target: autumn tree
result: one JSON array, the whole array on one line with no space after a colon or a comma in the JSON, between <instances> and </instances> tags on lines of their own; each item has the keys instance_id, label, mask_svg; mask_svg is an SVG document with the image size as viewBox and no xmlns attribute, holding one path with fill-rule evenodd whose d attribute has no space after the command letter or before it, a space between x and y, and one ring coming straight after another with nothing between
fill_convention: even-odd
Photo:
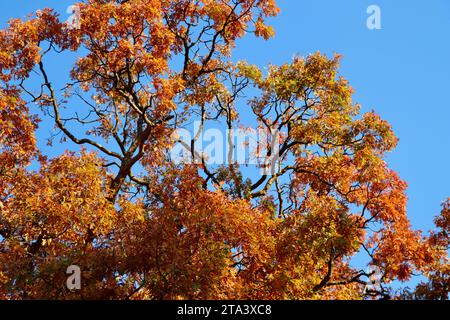
<instances>
[{"instance_id":1,"label":"autumn tree","mask_svg":"<svg viewBox=\"0 0 450 320\"><path fill-rule=\"evenodd\" d=\"M431 300L448 300L450 291L450 262L448 256L448 252L450 249L450 199L449 199L443 203L441 213L435 219L436 230L432 231L427 240L433 254L433 258L432 262L424 268L423 274L426 278L426 281L423 281L413 289L406 289L400 296L401 298L406 299Z\"/></svg>"},{"instance_id":2,"label":"autumn tree","mask_svg":"<svg viewBox=\"0 0 450 320\"><path fill-rule=\"evenodd\" d=\"M388 284L395 280L407 281L414 272L425 272L444 258L436 254L436 246L444 246L441 234L428 238L411 229L406 213L406 184L388 166L384 157L398 143L390 125L374 112L360 114L361 107L352 100L352 87L338 73L340 57L314 53L280 66L271 65L267 70L231 58L237 40L247 34L268 39L275 34L266 19L279 13L274 0L88 0L78 3L77 25L70 25L49 8L38 11L25 20L13 19L0 35L0 299L355 299L392 296ZM210 165L205 154L197 151L202 129L213 126L220 128L259 128L269 133L266 147L253 156L277 161L261 161L259 177L235 160L234 150L244 147L227 138L230 161L221 165ZM195 121L201 124L189 143L182 145L192 157L189 163L175 162L169 151L180 142L176 132ZM47 141L61 143L67 151L55 157L51 148L37 148L36 130L40 121L55 125ZM352 265L352 257L361 251L367 254L369 265L380 269L381 286L366 288L372 273ZM82 290L70 291L66 286L66 268L78 264L82 271ZM59 74L64 66L53 65L60 58L71 68L66 76Z\"/></svg>"}]
</instances>

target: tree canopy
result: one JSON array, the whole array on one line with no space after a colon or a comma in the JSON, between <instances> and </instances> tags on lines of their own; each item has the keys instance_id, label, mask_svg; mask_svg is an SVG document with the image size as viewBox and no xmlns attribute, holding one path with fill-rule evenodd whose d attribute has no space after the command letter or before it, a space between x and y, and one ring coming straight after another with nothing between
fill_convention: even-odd
<instances>
[{"instance_id":1,"label":"tree canopy","mask_svg":"<svg viewBox=\"0 0 450 320\"><path fill-rule=\"evenodd\" d=\"M389 297L394 298L447 299L449 288L449 202L436 220L436 229L428 234L412 229L407 216L406 183L386 164L385 155L396 147L397 139L389 123L373 112L363 114L352 98L353 89L339 73L340 56L328 57L320 53L296 57L289 63L261 68L243 61L235 62L232 53L238 39L250 34L267 40L276 34L266 21L280 12L274 0L86 0L79 3L76 27L65 22L51 8L37 11L24 20L12 19L0 36L0 299L355 299ZM266 147L250 156L277 161L261 161L253 171L236 160L233 151L244 147L228 136L229 161L220 165L211 164L198 147L202 131L212 127L228 130L257 128L269 132ZM176 132L195 122L200 123L189 144L182 145L192 157L190 162L175 162L170 151L180 142ZM49 143L57 139L67 150L56 157L38 143L35 132L41 120L54 123ZM352 257L363 252L380 274L381 284L367 287L374 273L353 265ZM430 280L407 292L396 292L390 285L394 280L408 281L413 274L422 274ZM66 286L66 269L73 264L82 269L82 289L71 291ZM56 56L62 56L71 67L65 78L57 75Z\"/></svg>"}]
</instances>

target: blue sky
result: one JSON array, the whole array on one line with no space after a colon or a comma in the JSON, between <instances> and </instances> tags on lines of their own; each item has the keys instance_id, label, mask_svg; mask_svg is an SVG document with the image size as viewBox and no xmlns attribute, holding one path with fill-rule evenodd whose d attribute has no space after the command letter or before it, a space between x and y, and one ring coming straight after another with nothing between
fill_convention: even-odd
<instances>
[{"instance_id":1,"label":"blue sky","mask_svg":"<svg viewBox=\"0 0 450 320\"><path fill-rule=\"evenodd\" d=\"M450 30L450 3L446 0L412 1L364 0L278 0L282 13L272 21L277 33L276 37L268 42L248 37L238 43L235 59L248 61L262 67L270 63L278 64L290 61L294 54L304 55L318 51L331 55L334 51L343 55L341 74L348 79L355 90L355 101L362 104L364 111L375 110L391 123L400 140L399 147L387 157L390 165L402 178L408 182L409 216L415 228L426 230L432 228L433 216L439 212L441 202L450 196L450 167L447 162L450 157L450 125L450 103L447 96L450 91L450 42L447 35ZM48 6L55 8L64 16L70 16L64 12L75 1L69 0L23 0L16 2L0 1L0 26L4 26L10 17L23 17L34 10ZM367 7L374 4L381 8L382 30L370 30L366 27Z\"/></svg>"}]
</instances>

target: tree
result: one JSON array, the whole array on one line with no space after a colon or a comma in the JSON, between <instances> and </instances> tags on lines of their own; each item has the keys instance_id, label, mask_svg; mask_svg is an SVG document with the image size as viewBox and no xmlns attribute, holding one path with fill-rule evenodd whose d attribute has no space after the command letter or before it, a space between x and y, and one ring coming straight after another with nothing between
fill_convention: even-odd
<instances>
[{"instance_id":1,"label":"tree","mask_svg":"<svg viewBox=\"0 0 450 320\"><path fill-rule=\"evenodd\" d=\"M0 298L9 299L352 299L392 296L389 283L396 279L407 281L415 271L423 272L437 260L436 242L411 229L406 213L406 184L387 166L384 157L398 142L389 124L373 112L360 115L360 106L352 101L352 88L338 73L340 56L329 58L319 53L296 58L289 64L269 67L267 72L245 62L232 62L232 51L238 39L249 33L268 40L275 33L265 21L279 12L274 0L87 0L78 4L79 14L76 28L67 24L51 9L40 10L26 20L13 19L0 34L0 241ZM258 150L261 172L257 177L236 160L233 151L242 147L228 136L229 162L213 166L198 148L201 130L212 126L229 129L258 127L268 133L266 147ZM37 148L35 131L40 121L51 121L55 127L48 143L59 137L69 151L51 158L44 148ZM195 121L201 125L185 147L192 158L189 164L175 162L169 150L181 142L175 133ZM351 257L364 251L381 274L381 286L366 288L373 273L352 266ZM81 291L66 289L66 269L75 264L82 270ZM59 57L75 60L66 79L47 66Z\"/></svg>"},{"instance_id":2,"label":"tree","mask_svg":"<svg viewBox=\"0 0 450 320\"><path fill-rule=\"evenodd\" d=\"M403 298L426 300L448 300L450 291L450 267L448 255L448 251L450 248L450 198L444 204L443 202L441 214L435 218L435 224L437 228L437 231L433 231L428 238L429 245L432 249L433 255L433 262L426 266L424 270L424 275L427 279L427 282L421 282L411 293L411 290L406 290L403 295Z\"/></svg>"}]
</instances>

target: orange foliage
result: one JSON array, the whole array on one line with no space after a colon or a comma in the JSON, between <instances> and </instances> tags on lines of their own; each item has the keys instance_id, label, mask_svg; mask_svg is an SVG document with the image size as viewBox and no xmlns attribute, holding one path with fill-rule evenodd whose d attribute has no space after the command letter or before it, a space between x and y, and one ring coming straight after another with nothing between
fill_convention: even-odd
<instances>
[{"instance_id":1,"label":"orange foliage","mask_svg":"<svg viewBox=\"0 0 450 320\"><path fill-rule=\"evenodd\" d=\"M352 256L366 251L370 265L380 268L384 288L377 288L369 296L387 296L386 286L393 280L407 280L417 271L430 275L434 283L426 287L429 297L448 295L448 265L444 248L448 248L449 204L436 222L441 231L426 238L411 228L406 213L406 184L390 169L383 157L396 146L397 140L389 124L373 112L360 115L360 106L352 101L352 88L338 73L340 56L329 58L317 53L281 66L270 66L267 73L244 62L232 63L231 56L237 40L250 32L267 40L275 34L265 20L279 12L274 0L181 0L87 0L80 3L80 26L71 28L50 9L41 10L27 20L13 20L0 34L0 299L361 299L368 295L364 288L371 274L352 266ZM254 180L244 178L245 168L235 163L217 168L207 165L204 158L191 165L173 164L168 151L177 142L171 133L197 119L204 125L219 121L231 129L244 120L239 113L252 114L259 127L287 132L280 139L279 168ZM35 134L39 115L52 120L63 139L84 147L49 159L44 150L37 150ZM77 56L70 73L70 82L56 86L46 68L49 54L63 54L72 59ZM82 289L76 292L66 288L66 270L71 264L82 267ZM425 285L417 289L425 296Z\"/></svg>"}]
</instances>

